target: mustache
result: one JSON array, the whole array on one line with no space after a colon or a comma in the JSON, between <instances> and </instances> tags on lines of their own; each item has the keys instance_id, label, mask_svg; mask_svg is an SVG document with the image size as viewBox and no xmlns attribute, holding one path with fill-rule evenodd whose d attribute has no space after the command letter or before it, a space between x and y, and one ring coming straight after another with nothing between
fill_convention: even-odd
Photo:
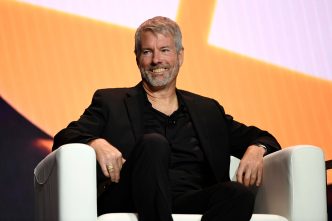
<instances>
[{"instance_id":1,"label":"mustache","mask_svg":"<svg viewBox=\"0 0 332 221\"><path fill-rule=\"evenodd\" d=\"M146 68L144 69L150 71L161 68L165 69L169 69L169 65L151 65Z\"/></svg>"}]
</instances>

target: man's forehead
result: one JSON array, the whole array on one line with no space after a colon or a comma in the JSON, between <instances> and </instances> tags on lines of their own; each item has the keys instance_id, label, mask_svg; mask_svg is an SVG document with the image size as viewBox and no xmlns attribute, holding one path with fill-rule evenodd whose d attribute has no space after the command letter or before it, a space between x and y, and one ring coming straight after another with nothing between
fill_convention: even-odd
<instances>
[{"instance_id":1,"label":"man's forehead","mask_svg":"<svg viewBox=\"0 0 332 221\"><path fill-rule=\"evenodd\" d=\"M174 41L173 36L172 36L169 34L158 33L148 32L143 32L141 36L141 42L143 47L143 45L147 45L151 42L147 39L152 37L156 39L157 39L158 43L166 44L170 46L172 46L174 45Z\"/></svg>"}]
</instances>

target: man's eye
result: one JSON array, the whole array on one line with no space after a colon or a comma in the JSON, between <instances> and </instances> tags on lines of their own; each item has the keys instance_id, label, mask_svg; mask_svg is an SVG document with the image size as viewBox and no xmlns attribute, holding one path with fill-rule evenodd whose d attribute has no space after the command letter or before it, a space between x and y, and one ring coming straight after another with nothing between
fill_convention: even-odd
<instances>
[{"instance_id":1,"label":"man's eye","mask_svg":"<svg viewBox=\"0 0 332 221\"><path fill-rule=\"evenodd\" d=\"M167 48L165 48L161 50L163 53L166 53L171 51Z\"/></svg>"},{"instance_id":2,"label":"man's eye","mask_svg":"<svg viewBox=\"0 0 332 221\"><path fill-rule=\"evenodd\" d=\"M148 55L151 54L151 51L147 50L145 50L141 53L144 55Z\"/></svg>"}]
</instances>

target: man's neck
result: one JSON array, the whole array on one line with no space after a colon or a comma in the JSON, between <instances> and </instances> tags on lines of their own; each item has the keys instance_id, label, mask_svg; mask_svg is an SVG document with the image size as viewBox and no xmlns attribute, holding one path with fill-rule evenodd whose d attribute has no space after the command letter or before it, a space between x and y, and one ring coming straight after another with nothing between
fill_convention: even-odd
<instances>
[{"instance_id":1,"label":"man's neck","mask_svg":"<svg viewBox=\"0 0 332 221\"><path fill-rule=\"evenodd\" d=\"M147 97L153 108L169 116L175 111L178 109L178 100L177 98L175 85L171 85L167 87L157 88L151 88L143 82L143 87L146 93L147 93Z\"/></svg>"}]
</instances>

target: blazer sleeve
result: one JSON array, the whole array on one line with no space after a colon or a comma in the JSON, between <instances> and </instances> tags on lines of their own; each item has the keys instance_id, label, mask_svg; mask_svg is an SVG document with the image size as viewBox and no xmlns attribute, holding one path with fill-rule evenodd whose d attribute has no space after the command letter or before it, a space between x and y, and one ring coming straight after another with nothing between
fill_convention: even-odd
<instances>
[{"instance_id":1,"label":"blazer sleeve","mask_svg":"<svg viewBox=\"0 0 332 221\"><path fill-rule=\"evenodd\" d=\"M280 145L274 136L267 131L254 126L248 126L235 120L231 115L226 114L222 106L218 103L219 108L223 112L227 126L228 132L229 133L230 149L231 155L232 155L241 159L243 156L246 150L250 145L257 144L264 144L267 148L267 154L277 151L281 149Z\"/></svg>"},{"instance_id":2,"label":"blazer sleeve","mask_svg":"<svg viewBox=\"0 0 332 221\"><path fill-rule=\"evenodd\" d=\"M64 144L71 143L87 143L90 141L99 137L105 125L107 114L106 107L105 109L102 95L101 90L97 90L94 94L90 106L86 109L81 117L76 121L71 122L66 128L61 130L60 132L55 135L52 150L56 149L60 146Z\"/></svg>"}]
</instances>

